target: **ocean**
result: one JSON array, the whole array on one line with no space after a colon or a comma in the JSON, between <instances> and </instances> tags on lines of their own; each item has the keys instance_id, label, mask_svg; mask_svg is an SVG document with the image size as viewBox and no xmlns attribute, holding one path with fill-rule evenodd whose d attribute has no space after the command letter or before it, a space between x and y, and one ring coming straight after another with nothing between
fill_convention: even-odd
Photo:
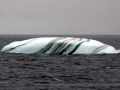
<instances>
[{"instance_id":1,"label":"ocean","mask_svg":"<svg viewBox=\"0 0 120 90\"><path fill-rule=\"evenodd\" d=\"M14 54L4 53L0 52L0 90L120 90L120 54L116 54L112 55L112 54L92 55L60 55L40 54ZM8 44L13 41L21 40L38 37L55 36L61 36L68 37L66 36L82 37L87 38L94 39L113 46L117 49L120 49L120 35L0 35L0 50L4 46Z\"/></svg>"}]
</instances>

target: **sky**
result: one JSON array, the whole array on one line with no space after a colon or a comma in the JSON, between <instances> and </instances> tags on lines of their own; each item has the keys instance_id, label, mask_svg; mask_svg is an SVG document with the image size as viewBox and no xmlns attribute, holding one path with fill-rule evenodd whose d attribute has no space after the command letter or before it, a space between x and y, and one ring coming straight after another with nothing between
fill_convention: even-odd
<instances>
[{"instance_id":1,"label":"sky","mask_svg":"<svg viewBox=\"0 0 120 90\"><path fill-rule=\"evenodd\" d=\"M120 0L0 0L0 34L38 34L42 35L43 34L50 35L54 34L59 35L72 35L72 34L76 35L87 34L92 35L96 34L105 35L120 35Z\"/></svg>"}]
</instances>

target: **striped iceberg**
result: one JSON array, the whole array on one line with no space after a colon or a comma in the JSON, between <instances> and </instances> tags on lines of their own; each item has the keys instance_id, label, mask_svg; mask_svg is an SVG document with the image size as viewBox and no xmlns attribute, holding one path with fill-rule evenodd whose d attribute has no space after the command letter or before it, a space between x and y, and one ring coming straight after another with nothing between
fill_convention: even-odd
<instances>
[{"instance_id":1,"label":"striped iceberg","mask_svg":"<svg viewBox=\"0 0 120 90\"><path fill-rule=\"evenodd\" d=\"M108 54L112 54L119 53L120 51L115 49L113 46L106 44L103 43L96 40L84 38L68 37L42 37L38 38L34 38L20 41L16 41L9 44L3 47L1 51L3 52L10 53L22 53L26 54L35 53L42 53L59 54L64 54L68 55L75 54L105 54L103 53Z\"/></svg>"}]
</instances>

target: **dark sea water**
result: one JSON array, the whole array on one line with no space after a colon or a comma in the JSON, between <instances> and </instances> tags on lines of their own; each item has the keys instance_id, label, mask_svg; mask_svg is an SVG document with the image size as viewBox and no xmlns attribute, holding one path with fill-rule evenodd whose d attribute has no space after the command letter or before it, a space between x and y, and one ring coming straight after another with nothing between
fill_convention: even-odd
<instances>
[{"instance_id":1,"label":"dark sea water","mask_svg":"<svg viewBox=\"0 0 120 90\"><path fill-rule=\"evenodd\" d=\"M108 55L105 54L101 55L59 55L39 54L25 54L27 55L21 54L16 54L0 53L0 90L120 90L120 54ZM83 35L77 36L79 35L74 35L72 36L79 37L89 38L93 39L98 40L107 44L113 45L116 49L120 49L120 35L111 35L107 36L103 35L96 35L92 36L88 35ZM42 37L39 35L0 35L0 49L5 45L6 45L13 41L27 39L35 37ZM62 36L60 35L53 35L56 36ZM48 36L46 35L41 35L44 36ZM64 35L67 36L69 35Z\"/></svg>"}]
</instances>

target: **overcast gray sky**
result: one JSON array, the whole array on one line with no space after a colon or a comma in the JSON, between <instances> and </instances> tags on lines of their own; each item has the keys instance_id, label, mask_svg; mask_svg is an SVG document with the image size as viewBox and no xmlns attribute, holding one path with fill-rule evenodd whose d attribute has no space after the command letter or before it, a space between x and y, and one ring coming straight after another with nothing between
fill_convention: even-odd
<instances>
[{"instance_id":1,"label":"overcast gray sky","mask_svg":"<svg viewBox=\"0 0 120 90\"><path fill-rule=\"evenodd\" d=\"M120 0L0 0L0 34L120 34Z\"/></svg>"}]
</instances>

